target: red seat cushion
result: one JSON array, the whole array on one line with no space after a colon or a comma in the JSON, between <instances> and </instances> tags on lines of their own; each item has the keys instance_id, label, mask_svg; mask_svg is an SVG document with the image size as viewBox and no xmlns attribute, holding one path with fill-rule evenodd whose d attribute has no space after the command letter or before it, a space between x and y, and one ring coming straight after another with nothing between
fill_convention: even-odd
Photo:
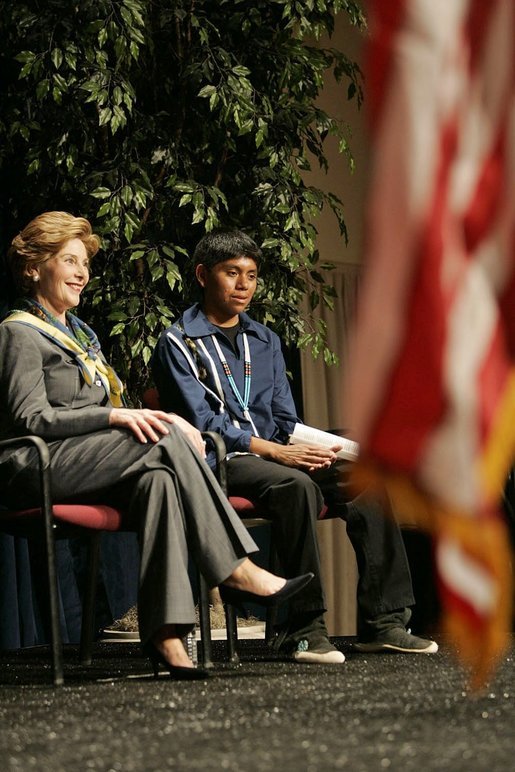
<instances>
[{"instance_id":1,"label":"red seat cushion","mask_svg":"<svg viewBox=\"0 0 515 772\"><path fill-rule=\"evenodd\" d=\"M159 395L157 388L149 388L144 392L142 400L144 406L148 409L155 410L161 410Z\"/></svg>"},{"instance_id":2,"label":"red seat cushion","mask_svg":"<svg viewBox=\"0 0 515 772\"><path fill-rule=\"evenodd\" d=\"M266 512L261 512L259 508L251 501L243 497L237 496L229 496L229 501L240 517L247 518L252 517L261 518L267 518ZM327 515L328 511L328 507L324 504L318 518L320 520L324 519Z\"/></svg>"},{"instance_id":3,"label":"red seat cushion","mask_svg":"<svg viewBox=\"0 0 515 772\"><path fill-rule=\"evenodd\" d=\"M93 504L89 505L79 504L54 504L53 510L56 521L98 530L119 531L122 525L122 513L115 508L102 504ZM0 520L4 522L9 521L14 523L25 518L41 517L42 513L40 507L22 510L0 510Z\"/></svg>"},{"instance_id":4,"label":"red seat cushion","mask_svg":"<svg viewBox=\"0 0 515 772\"><path fill-rule=\"evenodd\" d=\"M253 502L246 498L238 496L229 496L229 501L238 514L243 517L252 516L258 516L258 512L256 507Z\"/></svg>"}]
</instances>

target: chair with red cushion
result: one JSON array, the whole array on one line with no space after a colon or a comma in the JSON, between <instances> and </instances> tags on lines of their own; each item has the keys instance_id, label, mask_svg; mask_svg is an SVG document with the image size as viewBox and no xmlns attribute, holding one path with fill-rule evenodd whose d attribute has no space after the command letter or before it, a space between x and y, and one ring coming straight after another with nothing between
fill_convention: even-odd
<instances>
[{"instance_id":1,"label":"chair with red cushion","mask_svg":"<svg viewBox=\"0 0 515 772\"><path fill-rule=\"evenodd\" d=\"M79 656L81 664L90 664L92 659L94 614L101 532L125 530L122 513L113 507L102 504L54 504L51 495L49 448L43 439L35 436L25 436L0 442L0 448L31 444L38 453L40 488L40 501L38 507L20 510L0 508L0 530L11 535L42 540L45 552L48 608L53 680L54 685L61 685L64 679L63 670L63 651L59 615L59 601L55 551L55 539L84 535L89 536L88 542L87 581L84 599Z\"/></svg>"},{"instance_id":2,"label":"chair with red cushion","mask_svg":"<svg viewBox=\"0 0 515 772\"><path fill-rule=\"evenodd\" d=\"M86 583L84 597L79 654L81 664L91 664L94 632L94 618L101 535L104 531L114 532L132 530L125 521L121 511L105 504L53 503L51 491L50 468L50 457L46 442L35 435L0 441L0 448L31 445L36 449L38 456L40 488L39 507L17 510L0 507L0 531L15 536L20 536L30 540L38 539L43 543L45 553L48 609L48 619L51 647L53 683L57 686L64 682L63 662L63 649L59 615L59 598L55 551L55 539L87 536L88 549ZM206 587L200 589L203 597L204 612L201 616L202 650L200 661L204 667L211 667L211 640L209 626L209 601ZM219 440L215 435L213 442Z\"/></svg>"}]
</instances>

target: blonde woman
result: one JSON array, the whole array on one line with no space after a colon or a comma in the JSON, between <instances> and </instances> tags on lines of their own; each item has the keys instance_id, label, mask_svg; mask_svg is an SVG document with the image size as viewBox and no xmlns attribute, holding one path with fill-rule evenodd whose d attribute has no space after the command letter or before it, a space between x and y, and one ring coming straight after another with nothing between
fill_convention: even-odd
<instances>
[{"instance_id":1,"label":"blonde woman","mask_svg":"<svg viewBox=\"0 0 515 772\"><path fill-rule=\"evenodd\" d=\"M141 552L138 606L140 637L156 673L162 663L173 678L202 678L208 674L193 667L181 640L194 626L194 602L187 569L190 552L210 585L221 585L226 598L235 602L251 599L269 606L287 599L312 579L310 574L287 581L257 567L246 557L257 548L230 506L204 460L205 448L200 432L182 418L168 412L126 408L122 401L123 386L103 356L95 333L70 310L76 307L89 280L90 262L100 245L87 220L64 212L47 212L32 220L13 241L7 259L21 299L0 325L0 438L36 434L48 442L51 458L53 499L103 501L124 508L129 519L137 523ZM39 487L34 450L22 448L0 452L0 485L4 497L12 506L30 506L36 502Z\"/></svg>"}]
</instances>

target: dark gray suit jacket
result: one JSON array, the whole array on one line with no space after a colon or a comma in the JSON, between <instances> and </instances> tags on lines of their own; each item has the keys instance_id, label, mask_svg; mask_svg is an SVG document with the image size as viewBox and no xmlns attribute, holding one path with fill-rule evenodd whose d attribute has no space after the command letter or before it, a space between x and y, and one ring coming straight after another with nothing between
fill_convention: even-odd
<instances>
[{"instance_id":1,"label":"dark gray suit jacket","mask_svg":"<svg viewBox=\"0 0 515 772\"><path fill-rule=\"evenodd\" d=\"M5 322L0 325L0 438L4 439L29 434L39 435L49 443L71 437L86 434L108 428L111 408L104 387L95 384L87 386L73 357L35 329L18 322ZM25 449L10 449L0 452L0 485L4 484L27 463L32 451Z\"/></svg>"}]
</instances>

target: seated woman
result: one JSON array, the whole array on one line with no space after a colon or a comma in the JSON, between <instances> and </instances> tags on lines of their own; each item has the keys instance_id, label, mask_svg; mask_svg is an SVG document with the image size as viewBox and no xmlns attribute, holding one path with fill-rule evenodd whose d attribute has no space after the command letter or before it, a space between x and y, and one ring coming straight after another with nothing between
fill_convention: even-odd
<instances>
[{"instance_id":1,"label":"seated woman","mask_svg":"<svg viewBox=\"0 0 515 772\"><path fill-rule=\"evenodd\" d=\"M158 663L164 664L174 678L206 677L204 672L194 669L181 640L195 626L194 602L188 574L189 550L211 586L221 585L222 598L236 602L251 599L267 606L287 599L310 581L310 574L287 581L256 566L246 556L258 548L227 501L204 460L205 446L199 431L179 416L159 411L123 407L122 386L114 370L105 361L94 332L69 310L79 304L80 296L89 279L89 263L100 244L88 221L64 212L46 212L29 223L13 241L7 257L15 284L22 298L0 325L0 439L32 434L44 438L50 447L53 500L101 501L122 508L137 526L141 552L138 605L140 637L157 673ZM37 503L38 483L36 451L22 447L0 452L0 490L11 507L27 507Z\"/></svg>"}]
</instances>

